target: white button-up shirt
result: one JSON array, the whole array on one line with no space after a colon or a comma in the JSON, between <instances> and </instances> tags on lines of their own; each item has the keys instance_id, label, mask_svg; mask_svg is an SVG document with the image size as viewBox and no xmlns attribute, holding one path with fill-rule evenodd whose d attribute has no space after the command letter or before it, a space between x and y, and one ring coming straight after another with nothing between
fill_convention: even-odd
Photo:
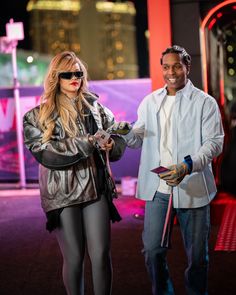
<instances>
[{"instance_id":1,"label":"white button-up shirt","mask_svg":"<svg viewBox=\"0 0 236 295\"><path fill-rule=\"evenodd\" d=\"M213 158L218 156L222 151L223 146L224 134L219 108L215 99L206 93L197 88L195 88L189 79L184 88L177 91L173 108L172 137L172 164L177 164L183 161L185 156L190 155L193 162L193 169L190 175L185 176L184 180L177 186L173 189L173 206L176 208L194 208L203 206L209 203L214 197L216 193L216 187L211 165ZM142 147L138 178L136 197L145 200L152 200L159 184L159 177L154 173L150 171L159 166L161 161L160 156L160 110L163 101L167 94L166 86L153 92L145 97L138 108L138 118L131 131L124 137L129 147L134 148Z\"/></svg>"}]
</instances>

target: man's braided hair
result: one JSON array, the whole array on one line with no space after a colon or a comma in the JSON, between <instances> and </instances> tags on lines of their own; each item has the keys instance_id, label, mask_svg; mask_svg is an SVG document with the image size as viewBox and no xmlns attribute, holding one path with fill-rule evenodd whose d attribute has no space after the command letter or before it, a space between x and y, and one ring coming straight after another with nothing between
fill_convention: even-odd
<instances>
[{"instance_id":1,"label":"man's braided hair","mask_svg":"<svg viewBox=\"0 0 236 295\"><path fill-rule=\"evenodd\" d=\"M176 53L180 55L183 62L186 66L188 68L190 68L191 62L191 57L184 48L177 45L173 45L172 47L168 47L163 53L162 51L162 56L160 60L161 66L163 62L163 56L169 53Z\"/></svg>"}]
</instances>

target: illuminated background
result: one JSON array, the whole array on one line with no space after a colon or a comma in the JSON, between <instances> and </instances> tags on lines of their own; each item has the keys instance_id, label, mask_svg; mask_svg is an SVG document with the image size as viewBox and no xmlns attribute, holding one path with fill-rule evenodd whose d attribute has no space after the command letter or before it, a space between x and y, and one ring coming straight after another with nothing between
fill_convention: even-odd
<instances>
[{"instance_id":1,"label":"illuminated background","mask_svg":"<svg viewBox=\"0 0 236 295\"><path fill-rule=\"evenodd\" d=\"M18 51L19 63L19 78L21 85L41 85L45 68L50 58L58 52L65 50L71 50L76 52L88 65L91 80L118 79L122 79L144 77L148 77L147 32L147 24L146 5L145 1L139 1L135 4L129 1L120 2L100 1L79 1L75 0L67 1L55 1L40 0L36 1L14 1L13 9L9 9L9 14L4 11L4 15L12 15L15 21L23 21L25 28L25 40L19 42L18 48L27 50L27 52ZM11 85L10 73L11 69L10 60L10 56L6 56L1 55L0 63L3 68L7 70L1 71L0 82L0 86L6 86ZM9 22L9 18L1 17L1 35L5 35L5 23ZM30 62L27 62L27 56L32 56ZM36 69L39 69L38 77L35 77ZM28 79L24 72L25 70L29 72Z\"/></svg>"},{"instance_id":2,"label":"illuminated background","mask_svg":"<svg viewBox=\"0 0 236 295\"><path fill-rule=\"evenodd\" d=\"M90 81L106 81L103 85L104 89L99 94L101 98L107 97L106 104L111 107L118 118L128 119L130 115L134 116L136 108L131 102L132 97L136 106L141 99L141 95L148 92L152 82L152 89L163 85L159 62L160 52L164 50L168 42L184 46L192 58L192 64L190 78L196 86L206 91L216 99L221 109L226 130L226 143L232 147L232 142L227 141L235 123L231 110L236 100L236 1L189 1L178 0L102 1L76 0L64 1L56 0L14 1L10 0L4 3L4 8L0 9L0 36L6 35L5 26L11 17L16 21L23 21L24 25L25 39L18 44L17 56L20 87L36 86L41 87L47 66L52 56L62 50L74 50L88 65ZM11 58L10 54L0 54L0 88L13 87ZM144 83L146 87L143 91L139 91L140 96L131 96L134 88L132 82L129 89L127 81L148 77L152 80ZM4 128L8 124L6 116L11 108L9 103L1 99L0 117L5 121L1 126L0 138L5 138ZM127 107L130 102L130 113L125 114L114 109L112 103L118 96L121 100L121 104L126 101ZM125 88L116 87L115 81L125 81ZM3 162L6 157L0 156ZM114 80L114 84L106 83ZM119 97L121 90L125 92ZM112 90L109 94L104 92ZM226 172L232 170L225 168ZM10 93L8 88L5 93ZM233 163L232 158L228 162Z\"/></svg>"}]
</instances>

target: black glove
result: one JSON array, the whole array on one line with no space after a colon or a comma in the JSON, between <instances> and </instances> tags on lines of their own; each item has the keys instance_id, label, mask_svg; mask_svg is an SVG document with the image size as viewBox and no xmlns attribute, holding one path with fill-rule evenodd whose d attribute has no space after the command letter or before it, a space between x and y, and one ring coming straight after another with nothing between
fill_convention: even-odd
<instances>
[{"instance_id":1,"label":"black glove","mask_svg":"<svg viewBox=\"0 0 236 295\"><path fill-rule=\"evenodd\" d=\"M115 123L106 130L106 132L111 133L109 134L114 134L125 135L129 133L132 128L132 126L129 122L121 121L122 122L117 122Z\"/></svg>"}]
</instances>

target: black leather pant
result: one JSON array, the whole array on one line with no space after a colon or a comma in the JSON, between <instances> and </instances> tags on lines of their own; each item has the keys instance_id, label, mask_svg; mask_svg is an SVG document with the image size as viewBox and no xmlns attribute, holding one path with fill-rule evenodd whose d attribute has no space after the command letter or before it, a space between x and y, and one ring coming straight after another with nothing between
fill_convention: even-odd
<instances>
[{"instance_id":1,"label":"black leather pant","mask_svg":"<svg viewBox=\"0 0 236 295\"><path fill-rule=\"evenodd\" d=\"M94 293L96 295L111 295L112 275L112 269L110 253L110 222L107 201L103 195L102 198L97 201L85 204L64 208L60 216L60 227L55 230L56 235L63 257L63 281L68 295L84 295L84 282L83 270L85 251L85 247L87 247L88 254L91 261Z\"/></svg>"}]
</instances>

